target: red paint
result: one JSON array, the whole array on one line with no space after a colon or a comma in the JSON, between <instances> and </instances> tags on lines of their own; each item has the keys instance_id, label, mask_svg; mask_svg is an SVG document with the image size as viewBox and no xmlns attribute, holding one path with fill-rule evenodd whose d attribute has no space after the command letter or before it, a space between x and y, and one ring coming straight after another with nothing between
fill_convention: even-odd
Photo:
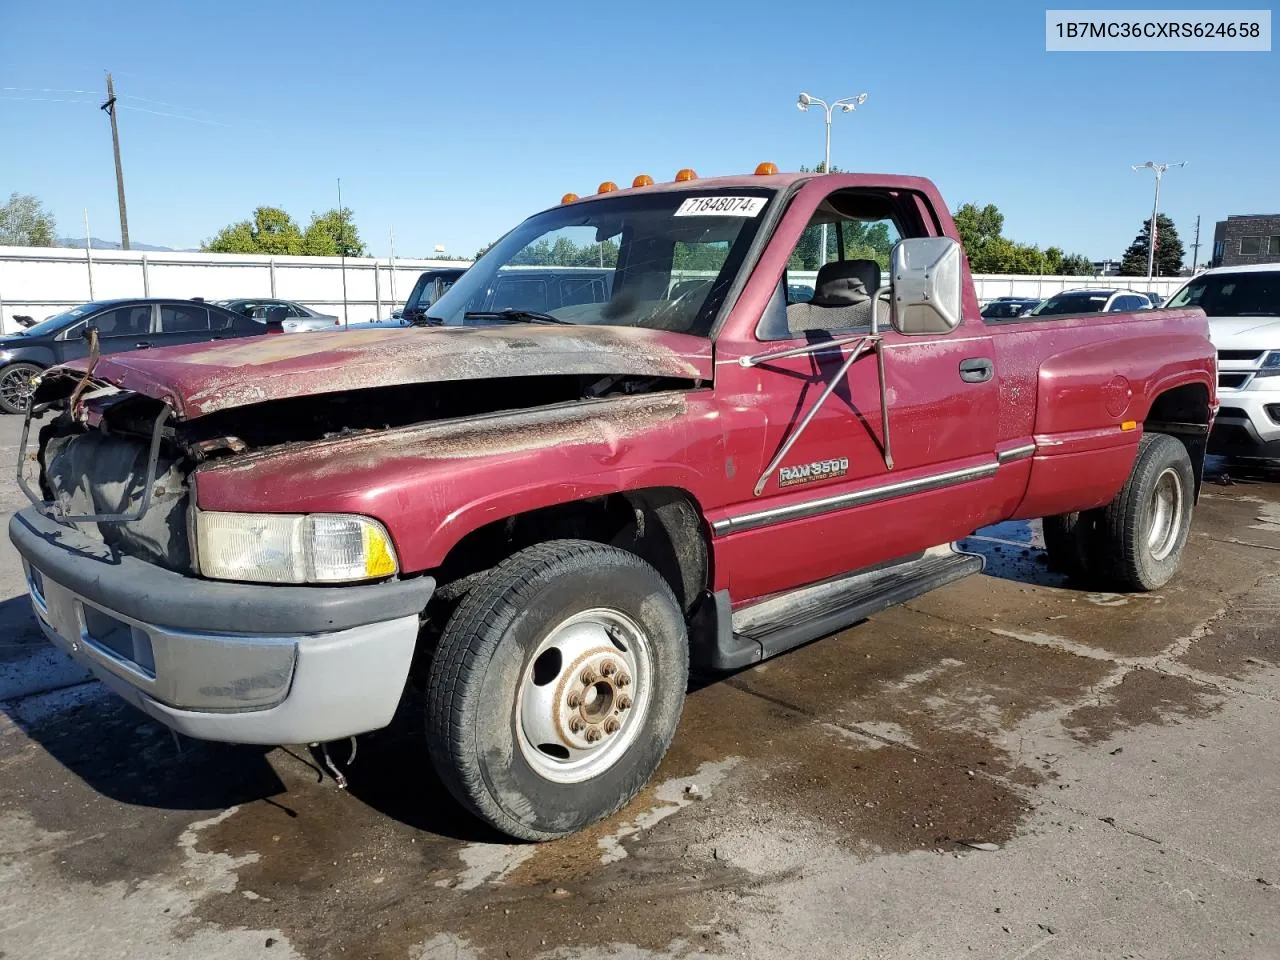
<instances>
[{"instance_id":1,"label":"red paint","mask_svg":"<svg viewBox=\"0 0 1280 960\"><path fill-rule=\"evenodd\" d=\"M485 356L507 358L512 339L536 340L547 372L586 351L607 365L622 356L679 370L703 383L700 389L443 424L430 424L207 463L194 476L198 505L205 510L361 512L377 518L392 532L405 573L436 568L463 536L483 525L534 508L652 486L686 490L702 510L713 546L713 588L730 590L735 604L957 538L991 522L1098 506L1117 494L1132 464L1141 430L1121 431L1121 418L1142 421L1161 390L1201 383L1215 405L1214 355L1203 313L1187 310L986 325L965 265L964 322L947 336L884 335L894 470L884 466L875 355L861 357L788 457L787 464L848 459L846 474L780 489L776 475L759 498L752 493L758 477L840 360L807 356L744 369L737 359L795 343L760 343L754 334L796 241L821 200L832 190L862 187L898 192L928 233L956 237L955 226L933 184L915 177L840 175L740 177L643 187L646 192L730 186L796 187L787 207L714 342L676 334L606 328L485 328L483 332L405 331L304 335L285 340L288 355L244 369L209 358L227 345L103 359L98 372L125 386L174 397L189 417L262 390L262 398L457 375L473 342ZM715 537L712 525L746 514L984 465L986 474L953 486ZM988 383L964 383L957 372L962 359L993 359L996 375ZM504 362L493 362L481 375L507 376ZM996 467L997 451L1015 458Z\"/></svg>"}]
</instances>

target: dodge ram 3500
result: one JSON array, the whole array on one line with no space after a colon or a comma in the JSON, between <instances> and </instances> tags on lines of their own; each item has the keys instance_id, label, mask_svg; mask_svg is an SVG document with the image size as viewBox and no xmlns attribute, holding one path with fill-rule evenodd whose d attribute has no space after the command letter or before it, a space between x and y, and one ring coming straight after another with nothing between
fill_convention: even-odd
<instances>
[{"instance_id":1,"label":"dodge ram 3500","mask_svg":"<svg viewBox=\"0 0 1280 960\"><path fill-rule=\"evenodd\" d=\"M907 176L778 174L765 164L755 175L614 186L533 215L501 239L429 309L428 327L325 333L104 356L47 371L36 386L18 476L33 503L10 521L37 617L47 636L143 712L192 737L258 744L325 743L387 726L410 683L421 687L430 757L450 791L475 814L514 837L543 840L572 833L622 807L651 777L677 729L690 670L736 670L847 626L882 608L982 568L952 542L999 520L1044 517L1055 564L1118 589L1155 590L1173 575L1185 545L1216 401L1215 355L1200 308L983 320L951 216L931 181ZM549 297L518 268L587 264L613 272L606 296ZM819 268L812 298L788 303L788 270ZM511 292L502 311L486 307L499 281Z\"/></svg>"}]
</instances>

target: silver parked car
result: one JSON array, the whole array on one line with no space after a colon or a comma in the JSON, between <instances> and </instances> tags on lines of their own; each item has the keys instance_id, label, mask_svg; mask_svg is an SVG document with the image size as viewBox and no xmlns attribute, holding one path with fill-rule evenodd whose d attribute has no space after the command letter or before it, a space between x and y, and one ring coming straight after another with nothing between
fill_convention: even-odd
<instances>
[{"instance_id":1,"label":"silver parked car","mask_svg":"<svg viewBox=\"0 0 1280 960\"><path fill-rule=\"evenodd\" d=\"M271 298L244 298L214 301L217 305L260 321L266 322L268 310L275 307L281 307L285 309L283 328L285 332L299 332L331 330L342 325L339 317L320 313L296 302Z\"/></svg>"}]
</instances>

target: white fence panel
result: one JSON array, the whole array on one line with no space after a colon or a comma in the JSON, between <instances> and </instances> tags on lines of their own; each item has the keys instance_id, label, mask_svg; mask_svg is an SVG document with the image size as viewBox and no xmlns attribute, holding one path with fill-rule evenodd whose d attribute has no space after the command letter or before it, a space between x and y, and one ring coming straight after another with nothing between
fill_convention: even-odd
<instances>
[{"instance_id":1,"label":"white fence panel","mask_svg":"<svg viewBox=\"0 0 1280 960\"><path fill-rule=\"evenodd\" d=\"M0 247L0 330L7 334L20 329L11 317L24 313L38 320L91 299L147 296L216 299L271 296L295 300L320 311L359 322L385 317L405 300L420 273L427 268L467 266L465 261L403 260L349 259L344 266L339 258L281 257L195 253ZM1122 287L1168 295L1184 282L1184 278L1089 277L977 275L974 279L979 301L1004 296L1048 297L1063 290L1082 287ZM815 272L790 272L790 283L814 285Z\"/></svg>"},{"instance_id":2,"label":"white fence panel","mask_svg":"<svg viewBox=\"0 0 1280 960\"><path fill-rule=\"evenodd\" d=\"M345 314L352 323L385 317L404 302L421 272L429 268L468 266L466 261L348 259L344 265L340 258L280 257L195 253L0 247L0 331L11 334L20 328L12 316L26 314L38 320L88 300L144 296L216 299L274 296L297 301L315 309L341 317Z\"/></svg>"}]
</instances>

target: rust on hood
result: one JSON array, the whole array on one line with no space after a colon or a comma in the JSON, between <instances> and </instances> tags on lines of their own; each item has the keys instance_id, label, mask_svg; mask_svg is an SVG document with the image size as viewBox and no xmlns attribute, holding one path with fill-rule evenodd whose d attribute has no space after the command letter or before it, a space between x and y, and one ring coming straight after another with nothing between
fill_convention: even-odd
<instances>
[{"instance_id":1,"label":"rust on hood","mask_svg":"<svg viewBox=\"0 0 1280 960\"><path fill-rule=\"evenodd\" d=\"M221 410L276 400L414 383L549 375L654 376L710 381L713 368L711 341L690 335L631 327L502 325L478 327L454 327L318 332L260 337L101 357L93 379L170 402L179 418L190 419Z\"/></svg>"}]
</instances>

